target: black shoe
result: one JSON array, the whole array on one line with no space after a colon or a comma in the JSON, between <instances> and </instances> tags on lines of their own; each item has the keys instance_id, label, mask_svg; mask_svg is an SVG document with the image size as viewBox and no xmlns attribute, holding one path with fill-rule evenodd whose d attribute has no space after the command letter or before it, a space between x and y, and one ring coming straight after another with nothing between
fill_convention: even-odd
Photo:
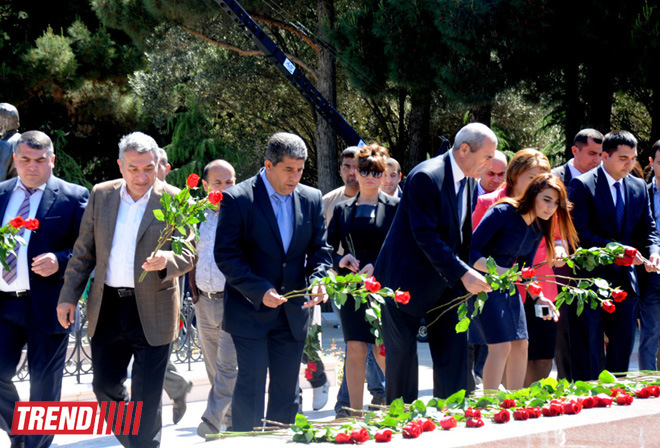
<instances>
[{"instance_id":1,"label":"black shoe","mask_svg":"<svg viewBox=\"0 0 660 448\"><path fill-rule=\"evenodd\" d=\"M215 438L209 437L209 435L214 435L220 432L217 428L206 419L202 418L202 422L199 425L197 429L197 435L207 440L211 440Z\"/></svg>"},{"instance_id":2,"label":"black shoe","mask_svg":"<svg viewBox=\"0 0 660 448\"><path fill-rule=\"evenodd\" d=\"M335 419L350 418L351 416L350 411L349 411L345 409L340 409L340 410L336 412L336 414Z\"/></svg>"},{"instance_id":3,"label":"black shoe","mask_svg":"<svg viewBox=\"0 0 660 448\"><path fill-rule=\"evenodd\" d=\"M11 448L25 448L25 443L23 442L17 442L19 443L11 444Z\"/></svg>"},{"instance_id":4,"label":"black shoe","mask_svg":"<svg viewBox=\"0 0 660 448\"><path fill-rule=\"evenodd\" d=\"M176 424L182 419L185 414L187 409L186 398L188 394L192 388L192 382L188 380L188 385L184 393L178 398L173 400L173 423Z\"/></svg>"}]
</instances>

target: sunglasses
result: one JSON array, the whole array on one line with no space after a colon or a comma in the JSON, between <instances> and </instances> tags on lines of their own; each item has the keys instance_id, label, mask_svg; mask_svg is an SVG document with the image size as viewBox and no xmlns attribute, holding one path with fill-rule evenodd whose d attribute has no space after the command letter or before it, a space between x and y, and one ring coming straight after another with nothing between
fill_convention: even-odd
<instances>
[{"instance_id":1,"label":"sunglasses","mask_svg":"<svg viewBox=\"0 0 660 448\"><path fill-rule=\"evenodd\" d=\"M370 175L371 174L374 178L378 178L382 177L383 173L382 171L370 170L359 170L359 174L363 177L366 177Z\"/></svg>"}]
</instances>

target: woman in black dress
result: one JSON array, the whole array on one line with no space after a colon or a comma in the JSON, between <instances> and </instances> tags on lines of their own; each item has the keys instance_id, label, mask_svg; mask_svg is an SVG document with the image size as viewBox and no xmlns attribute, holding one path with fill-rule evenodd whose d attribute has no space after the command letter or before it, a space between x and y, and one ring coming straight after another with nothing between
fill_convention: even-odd
<instances>
[{"instance_id":1,"label":"woman in black dress","mask_svg":"<svg viewBox=\"0 0 660 448\"><path fill-rule=\"evenodd\" d=\"M358 182L361 190L355 197L336 205L328 229L328 243L334 247L333 261L335 270L341 275L349 272L365 274L369 277L373 274L374 264L394 217L400 199L387 195L379 190L386 165L386 160L389 156L387 150L376 143L360 149L358 156ZM367 352L369 344L374 344L376 338L370 331L371 327L365 319L365 304L355 311L355 300L350 296L340 310L341 323L347 347L345 374L349 392L350 404L353 409L362 409ZM375 345L372 351L381 369L385 372L385 360ZM338 252L340 244L344 251L342 256Z\"/></svg>"},{"instance_id":2,"label":"woman in black dress","mask_svg":"<svg viewBox=\"0 0 660 448\"><path fill-rule=\"evenodd\" d=\"M470 251L470 261L477 270L487 272L486 261L489 256L493 257L498 267L498 272L502 273L512 267L514 263L531 267L541 239L545 237L548 261L555 259L554 237L556 232L575 249L577 242L577 236L569 214L569 204L564 186L559 178L548 172L534 177L521 197L515 198L505 198L488 210L473 234ZM528 336L525 313L518 290L512 297L507 292L495 291L489 293L481 314L474 319L469 336L471 343L488 343L488 353L483 374L483 390L498 389L506 369L506 388L512 390L523 388L527 361ZM558 315L553 303L541 294L537 296L528 292L529 297L539 304L548 305L553 312L555 321Z\"/></svg>"}]
</instances>

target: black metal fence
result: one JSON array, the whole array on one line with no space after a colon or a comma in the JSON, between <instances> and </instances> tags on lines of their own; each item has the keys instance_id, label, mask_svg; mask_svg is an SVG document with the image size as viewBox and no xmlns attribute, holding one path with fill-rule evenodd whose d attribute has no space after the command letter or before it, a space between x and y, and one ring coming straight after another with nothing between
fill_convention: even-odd
<instances>
[{"instance_id":1,"label":"black metal fence","mask_svg":"<svg viewBox=\"0 0 660 448\"><path fill-rule=\"evenodd\" d=\"M180 316L181 327L177 339L173 342L171 358L175 364L187 364L190 371L191 363L203 360L202 353L200 348L197 329L195 323L195 314L190 292L186 291L182 301ZM79 384L81 380L81 375L92 373L91 352L87 331L86 302L81 301L79 317L80 321L75 326L75 331L71 332L64 369L64 377L70 377L75 376ZM29 373L27 357L23 355L23 359L17 370L14 381L29 381Z\"/></svg>"}]
</instances>

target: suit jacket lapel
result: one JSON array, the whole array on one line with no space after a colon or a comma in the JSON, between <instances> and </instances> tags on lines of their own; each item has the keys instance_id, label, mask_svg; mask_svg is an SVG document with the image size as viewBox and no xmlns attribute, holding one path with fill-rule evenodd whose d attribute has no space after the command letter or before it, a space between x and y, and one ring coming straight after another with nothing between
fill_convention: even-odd
<instances>
[{"instance_id":1,"label":"suit jacket lapel","mask_svg":"<svg viewBox=\"0 0 660 448\"><path fill-rule=\"evenodd\" d=\"M163 185L160 181L156 180L147 203L145 211L139 226L136 240L136 244L138 243L148 227L155 218L153 211L158 208L160 208L160 200L163 194Z\"/></svg>"},{"instance_id":2,"label":"suit jacket lapel","mask_svg":"<svg viewBox=\"0 0 660 448\"><path fill-rule=\"evenodd\" d=\"M59 193L59 189L56 181L55 180L54 176L51 176L47 182L35 218L42 222L55 201Z\"/></svg>"},{"instance_id":3,"label":"suit jacket lapel","mask_svg":"<svg viewBox=\"0 0 660 448\"><path fill-rule=\"evenodd\" d=\"M274 211L265 185L262 179L261 179L261 172L255 177L254 190L254 200L262 210L263 213L270 227L281 250L285 251L281 240L281 236ZM301 209L299 205L297 209ZM294 226L294 233L295 231L295 224Z\"/></svg>"},{"instance_id":4,"label":"suit jacket lapel","mask_svg":"<svg viewBox=\"0 0 660 448\"><path fill-rule=\"evenodd\" d=\"M6 211L6 208L11 197L13 191L16 186L17 178L15 178L8 182L5 186L0 193L0 221L2 220Z\"/></svg>"},{"instance_id":5,"label":"suit jacket lapel","mask_svg":"<svg viewBox=\"0 0 660 448\"><path fill-rule=\"evenodd\" d=\"M301 205L300 193L297 185L292 194L293 206L293 214L294 218L293 227L293 231L291 241L288 248L294 247L296 237L299 233L298 229L303 225L303 215ZM278 229L279 232L279 226ZM281 242L281 236L280 239Z\"/></svg>"},{"instance_id":6,"label":"suit jacket lapel","mask_svg":"<svg viewBox=\"0 0 660 448\"><path fill-rule=\"evenodd\" d=\"M614 230L614 234L616 234L616 230L618 226L616 215L616 210L614 202L612 198L611 190L602 166L595 171L594 175L596 178L596 189L601 198L603 202L611 211L607 214L610 218L612 227Z\"/></svg>"},{"instance_id":7,"label":"suit jacket lapel","mask_svg":"<svg viewBox=\"0 0 660 448\"><path fill-rule=\"evenodd\" d=\"M386 193L379 192L379 195L376 209L375 220L375 227L378 229L382 228L386 213L386 207L384 195Z\"/></svg>"}]
</instances>

